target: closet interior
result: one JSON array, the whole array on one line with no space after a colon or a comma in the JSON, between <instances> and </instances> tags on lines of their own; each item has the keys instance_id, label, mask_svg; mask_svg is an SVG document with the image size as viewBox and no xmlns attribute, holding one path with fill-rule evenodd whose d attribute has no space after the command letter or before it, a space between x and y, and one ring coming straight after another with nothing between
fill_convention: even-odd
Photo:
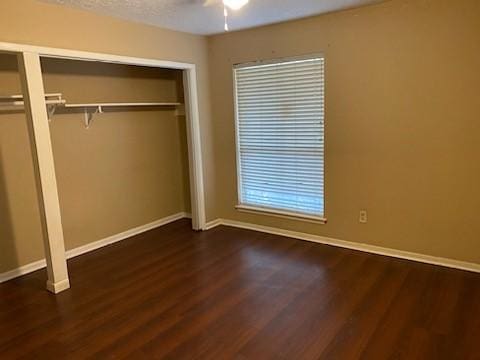
<instances>
[{"instance_id":1,"label":"closet interior","mask_svg":"<svg viewBox=\"0 0 480 360\"><path fill-rule=\"evenodd\" d=\"M91 61L41 57L41 65L59 196L66 250L74 249L174 214L190 213L189 170L182 70L168 69ZM0 195L1 236L0 273L44 258L35 178L23 103L23 98L16 56L0 54Z\"/></svg>"}]
</instances>

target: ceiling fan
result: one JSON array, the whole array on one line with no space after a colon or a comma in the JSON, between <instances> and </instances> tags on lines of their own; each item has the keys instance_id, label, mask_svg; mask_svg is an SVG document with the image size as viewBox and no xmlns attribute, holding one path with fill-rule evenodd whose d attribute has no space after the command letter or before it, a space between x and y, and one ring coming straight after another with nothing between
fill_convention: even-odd
<instances>
[{"instance_id":1,"label":"ceiling fan","mask_svg":"<svg viewBox=\"0 0 480 360\"><path fill-rule=\"evenodd\" d=\"M223 5L224 9L224 16L225 22L224 27L225 31L229 31L228 22L228 11L229 9L233 11L239 10L249 2L249 0L202 0L205 7L219 5Z\"/></svg>"}]
</instances>

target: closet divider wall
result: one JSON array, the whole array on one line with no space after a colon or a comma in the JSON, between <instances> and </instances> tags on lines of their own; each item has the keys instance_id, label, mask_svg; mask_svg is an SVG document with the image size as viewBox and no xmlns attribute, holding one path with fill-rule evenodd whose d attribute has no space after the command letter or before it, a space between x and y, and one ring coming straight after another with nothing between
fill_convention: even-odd
<instances>
[{"instance_id":1,"label":"closet divider wall","mask_svg":"<svg viewBox=\"0 0 480 360\"><path fill-rule=\"evenodd\" d=\"M6 110L0 108L0 274L44 258L44 254L42 238L42 230L38 205L36 187L26 119L23 109L18 107L10 107ZM0 53L0 95L18 94L22 93L20 77L18 70L17 59L15 55Z\"/></svg>"},{"instance_id":2,"label":"closet divider wall","mask_svg":"<svg viewBox=\"0 0 480 360\"><path fill-rule=\"evenodd\" d=\"M75 52L75 56L64 58L41 56L41 81L44 87L41 100L49 120L49 131L54 162L61 215L58 219L67 250L75 249L119 233L172 216L193 212L193 228L204 229L203 187L194 65L174 63L162 69L159 64L163 62L130 58L116 57L110 62L105 61L106 55ZM0 252L0 274L41 259L42 227L42 207L45 197L38 202L34 196L44 184L39 184L35 192L35 158L30 156L27 126L31 100L21 94L15 55L0 53L0 179L1 246L8 250ZM7 168L4 163L24 168L23 188L13 194L11 188L19 189L18 180L21 176ZM10 144L7 139L24 146L8 147L8 157L19 161L2 161L6 146ZM48 232L44 235L48 259L56 254L48 254L52 240ZM68 275L63 287L50 286L49 290L56 293L68 287ZM52 265L48 267L50 284L55 272ZM29 235L16 229L30 229ZM17 203L25 204L24 208L16 209ZM53 240L63 242L62 235ZM54 52L63 52L58 49L48 49ZM2 106L11 101L11 107Z\"/></svg>"}]
</instances>

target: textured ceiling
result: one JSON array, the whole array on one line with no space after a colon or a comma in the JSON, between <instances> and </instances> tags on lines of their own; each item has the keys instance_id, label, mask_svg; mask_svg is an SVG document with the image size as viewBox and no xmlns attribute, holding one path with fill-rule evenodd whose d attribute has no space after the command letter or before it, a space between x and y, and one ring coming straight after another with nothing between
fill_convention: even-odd
<instances>
[{"instance_id":1,"label":"textured ceiling","mask_svg":"<svg viewBox=\"0 0 480 360\"><path fill-rule=\"evenodd\" d=\"M175 30L199 34L211 34L223 32L223 8L221 0L207 0L214 4L210 6L203 6L204 0L39 0L41 1L80 8L89 11ZM300 18L328 12L380 2L383 0L250 0L249 4L237 12L230 11L229 25L231 30L237 30Z\"/></svg>"}]
</instances>

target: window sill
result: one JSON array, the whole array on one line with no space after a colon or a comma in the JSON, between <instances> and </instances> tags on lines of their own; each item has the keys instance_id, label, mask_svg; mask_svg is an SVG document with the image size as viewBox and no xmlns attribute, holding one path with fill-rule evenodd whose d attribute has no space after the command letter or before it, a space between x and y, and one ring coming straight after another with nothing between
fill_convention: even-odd
<instances>
[{"instance_id":1,"label":"window sill","mask_svg":"<svg viewBox=\"0 0 480 360\"><path fill-rule=\"evenodd\" d=\"M261 214L273 216L293 220L298 220L310 222L320 224L327 224L327 219L323 217L298 213L286 211L272 209L239 204L235 206L238 211L257 214Z\"/></svg>"}]
</instances>

